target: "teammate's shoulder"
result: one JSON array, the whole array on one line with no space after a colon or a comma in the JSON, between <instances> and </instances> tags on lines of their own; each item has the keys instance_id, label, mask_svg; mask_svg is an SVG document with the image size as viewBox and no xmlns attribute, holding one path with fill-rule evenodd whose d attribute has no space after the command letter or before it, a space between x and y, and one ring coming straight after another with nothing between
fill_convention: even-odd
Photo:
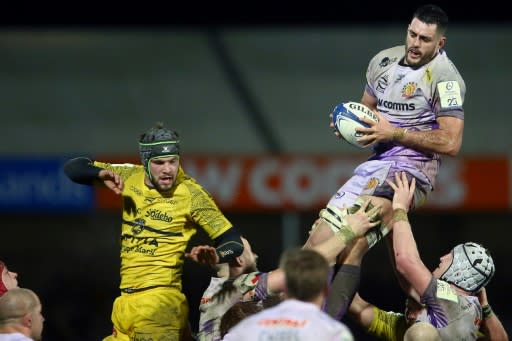
<instances>
[{"instance_id":1,"label":"teammate's shoulder","mask_svg":"<svg viewBox=\"0 0 512 341\"><path fill-rule=\"evenodd\" d=\"M448 71L458 72L458 70L456 66L453 61L452 61L448 55L445 50L440 50L438 58L434 58L434 66L438 68L441 68Z\"/></svg>"},{"instance_id":2,"label":"teammate's shoulder","mask_svg":"<svg viewBox=\"0 0 512 341\"><path fill-rule=\"evenodd\" d=\"M405 47L404 45L398 45L396 46L391 47L384 49L383 49L376 53L375 56L380 56L385 55L383 56L389 55L389 56L393 55L398 55L402 56L404 55Z\"/></svg>"},{"instance_id":3,"label":"teammate's shoulder","mask_svg":"<svg viewBox=\"0 0 512 341\"><path fill-rule=\"evenodd\" d=\"M379 65L383 65L385 66L394 63L398 62L403 55L404 55L405 47L404 45L398 45L400 46L389 47L391 48L384 49L375 54L371 61L374 63L378 63Z\"/></svg>"}]
</instances>

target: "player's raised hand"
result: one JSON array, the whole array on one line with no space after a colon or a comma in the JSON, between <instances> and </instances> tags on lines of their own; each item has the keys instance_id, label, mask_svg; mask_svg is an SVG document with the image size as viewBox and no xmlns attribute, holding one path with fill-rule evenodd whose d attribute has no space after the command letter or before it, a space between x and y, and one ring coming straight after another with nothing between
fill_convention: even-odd
<instances>
[{"instance_id":1,"label":"player's raised hand","mask_svg":"<svg viewBox=\"0 0 512 341\"><path fill-rule=\"evenodd\" d=\"M110 170L104 169L103 169L99 172L98 177L104 184L107 188L111 189L114 193L119 194L121 194L123 190L124 186L124 182L122 178L116 173Z\"/></svg>"},{"instance_id":2,"label":"player's raised hand","mask_svg":"<svg viewBox=\"0 0 512 341\"><path fill-rule=\"evenodd\" d=\"M200 264L211 265L216 265L219 261L219 257L215 248L215 247L208 245L198 245L200 246L195 246L187 253L185 253L185 257L190 259L195 262Z\"/></svg>"},{"instance_id":3,"label":"player's raised hand","mask_svg":"<svg viewBox=\"0 0 512 341\"><path fill-rule=\"evenodd\" d=\"M346 215L345 217L347 224L351 227L353 231L358 237L363 235L369 229L379 224L381 222L378 219L381 210L381 206L375 206L370 209L367 208L370 204L370 199L367 199L355 213Z\"/></svg>"},{"instance_id":4,"label":"player's raised hand","mask_svg":"<svg viewBox=\"0 0 512 341\"><path fill-rule=\"evenodd\" d=\"M392 205L392 209L402 209L408 212L410 206L414 195L416 180L415 178L412 178L410 185L407 176L406 172L395 172L395 183L387 179L386 178L386 182L394 189L394 193Z\"/></svg>"}]
</instances>

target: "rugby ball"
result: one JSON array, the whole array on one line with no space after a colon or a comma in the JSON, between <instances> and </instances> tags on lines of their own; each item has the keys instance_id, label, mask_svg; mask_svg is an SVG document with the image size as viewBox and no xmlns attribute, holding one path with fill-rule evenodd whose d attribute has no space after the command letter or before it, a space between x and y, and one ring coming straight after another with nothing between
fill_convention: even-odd
<instances>
[{"instance_id":1,"label":"rugby ball","mask_svg":"<svg viewBox=\"0 0 512 341\"><path fill-rule=\"evenodd\" d=\"M371 126L363 121L362 118L366 118L378 122L378 117L373 111L363 104L356 102L342 102L335 107L332 113L333 125L343 138L346 141L355 147L364 148L364 144L357 141L358 138L365 134L354 129L361 127L367 128Z\"/></svg>"}]
</instances>

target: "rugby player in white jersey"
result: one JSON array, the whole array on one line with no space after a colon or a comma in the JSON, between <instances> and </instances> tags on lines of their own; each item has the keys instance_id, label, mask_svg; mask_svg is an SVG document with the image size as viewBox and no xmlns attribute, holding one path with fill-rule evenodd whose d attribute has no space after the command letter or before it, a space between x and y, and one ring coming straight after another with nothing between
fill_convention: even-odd
<instances>
[{"instance_id":1,"label":"rugby player in white jersey","mask_svg":"<svg viewBox=\"0 0 512 341\"><path fill-rule=\"evenodd\" d=\"M280 263L280 269L283 269L285 275L284 300L276 306L265 309L244 319L231 329L224 337L224 341L290 340L301 341L320 340L343 341L350 341L354 340L352 333L347 326L331 317L321 309L328 291L328 283L329 263L320 253L310 249L291 249L284 252Z\"/></svg>"},{"instance_id":2,"label":"rugby player in white jersey","mask_svg":"<svg viewBox=\"0 0 512 341\"><path fill-rule=\"evenodd\" d=\"M225 277L212 277L209 285L202 296L199 308L200 312L199 331L196 338L200 341L219 341L221 337L220 325L222 316L239 301L264 301L283 292L285 288L284 269L280 267L270 272L261 272L257 270L257 255L253 252L250 243L243 237L244 250L242 254L229 263L229 268ZM342 222L339 222L340 230L327 240L315 246L314 250L324 256L333 265L337 256L344 248L348 247L361 238L368 229L376 226L379 222L373 219L378 215L380 207L376 206L371 209L366 209L370 201L366 201L359 210L344 217ZM213 247L206 245L200 245L192 248L185 256L199 263L214 265L218 265L217 255ZM341 299L337 301L341 308L351 304ZM357 287L349 286L354 288L354 292L347 294L347 297L352 297ZM340 277L341 282L345 283L342 271ZM348 279L349 283L351 279L350 273Z\"/></svg>"},{"instance_id":3,"label":"rugby player in white jersey","mask_svg":"<svg viewBox=\"0 0 512 341\"><path fill-rule=\"evenodd\" d=\"M376 112L379 118L377 123L367 120L369 128L357 128L365 134L358 139L373 150L373 154L355 169L353 175L331 198L327 205L329 210L341 215L344 209L357 203L358 198L366 199L371 197L371 202L382 207L381 226L367 232L369 248L389 232L389 222L392 216L391 204L393 190L385 180L394 178L394 173L405 171L409 179L416 178L416 189L410 209L417 208L425 203L429 194L435 187L435 180L441 165L441 155L456 156L461 148L464 124L464 113L463 106L466 89L464 81L456 67L449 58L445 49L446 38L445 33L448 22L447 14L436 5L423 5L416 10L407 28L405 44L380 51L370 60L366 73L366 84L361 102ZM310 232L306 247L313 245L329 237L336 230L323 218Z\"/></svg>"}]
</instances>

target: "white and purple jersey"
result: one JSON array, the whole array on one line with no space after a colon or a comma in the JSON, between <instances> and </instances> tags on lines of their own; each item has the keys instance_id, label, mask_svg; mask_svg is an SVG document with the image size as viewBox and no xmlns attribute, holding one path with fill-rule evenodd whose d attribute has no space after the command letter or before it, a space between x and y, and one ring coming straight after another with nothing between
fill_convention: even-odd
<instances>
[{"instance_id":1,"label":"white and purple jersey","mask_svg":"<svg viewBox=\"0 0 512 341\"><path fill-rule=\"evenodd\" d=\"M0 333L0 341L32 341L34 340L30 338L21 333L17 332L13 332L15 333Z\"/></svg>"},{"instance_id":2,"label":"white and purple jersey","mask_svg":"<svg viewBox=\"0 0 512 341\"><path fill-rule=\"evenodd\" d=\"M461 340L465 341L476 340L481 321L483 320L481 306L476 296L469 296L458 294L450 284L441 280L432 277L431 282L421 297L421 303L425 305L425 309L422 312L416 319L417 322L428 322L437 328L443 340Z\"/></svg>"},{"instance_id":3,"label":"white and purple jersey","mask_svg":"<svg viewBox=\"0 0 512 341\"><path fill-rule=\"evenodd\" d=\"M234 280L233 285L236 289L228 292L223 298L215 296L222 288L227 278L222 278L212 277L209 285L203 294L199 307L200 313L199 330L197 335L198 341L217 341L221 340L220 329L220 324L222 316L236 303L242 300L264 300L267 296L267 279L268 273L258 272L252 272L252 273L240 275Z\"/></svg>"},{"instance_id":4,"label":"white and purple jersey","mask_svg":"<svg viewBox=\"0 0 512 341\"><path fill-rule=\"evenodd\" d=\"M313 340L336 341L354 341L353 335L347 326L331 317L314 304L291 299L287 299L276 306L265 309L244 319L231 329L224 337L224 341L246 341L279 340L309 341Z\"/></svg>"},{"instance_id":5,"label":"white and purple jersey","mask_svg":"<svg viewBox=\"0 0 512 341\"><path fill-rule=\"evenodd\" d=\"M448 116L464 119L463 103L466 90L464 80L443 49L428 63L417 68L402 64L406 47L402 45L381 51L370 60L366 74L367 82L365 91L377 98L377 109L393 126L406 128L411 131L428 131L438 128L437 117ZM331 199L330 203L342 207L350 206L358 195L374 195L392 199L393 191L385 181L386 177L394 182L394 172L405 171L417 179L417 194L414 201L414 207L420 206L435 186L435 179L441 163L440 154L421 151L392 142L376 144L373 149L374 154L354 171L354 175Z\"/></svg>"}]
</instances>

